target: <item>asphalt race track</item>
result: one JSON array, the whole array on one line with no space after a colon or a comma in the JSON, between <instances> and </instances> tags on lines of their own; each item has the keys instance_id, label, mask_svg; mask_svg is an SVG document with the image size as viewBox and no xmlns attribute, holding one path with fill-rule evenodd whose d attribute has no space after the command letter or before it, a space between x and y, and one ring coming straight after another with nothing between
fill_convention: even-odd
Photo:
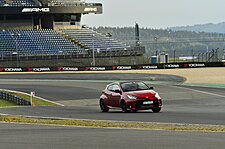
<instances>
[{"instance_id":1,"label":"asphalt race track","mask_svg":"<svg viewBox=\"0 0 225 149\"><path fill-rule=\"evenodd\" d=\"M69 149L111 149L165 149L211 149L215 147L220 148L224 148L224 141L225 133L201 132L181 132L159 131L132 130L111 129L91 128L67 127L32 125L16 124L0 124L1 136L0 138L1 148L8 149L22 149L26 148L35 149L60 149L64 148Z\"/></svg>"},{"instance_id":2,"label":"asphalt race track","mask_svg":"<svg viewBox=\"0 0 225 149\"><path fill-rule=\"evenodd\" d=\"M0 88L26 92L35 91L38 96L66 105L61 107L21 107L1 108L0 113L49 117L57 117L82 119L136 121L152 122L171 123L209 124L216 125L224 125L225 121L224 117L225 113L225 95L224 88L213 88L197 87L179 86L186 79L176 76L141 74L76 74L61 74L57 73L25 74L0 74ZM0 124L0 131L4 131L4 139L1 137L0 143L6 146L3 148L10 148L4 140L11 137L17 137L17 141L21 143L18 148L35 143L34 148L62 148L63 140L65 140L66 148L76 148L71 146L77 146L77 148L105 148L150 148L148 145L148 137L152 137L149 143L150 145L152 140L157 145L151 148L200 148L224 147L224 133L183 132L157 131L124 130L106 129L80 128L44 126L16 125ZM119 110L112 110L108 113L101 113L98 104L98 99L102 91L111 80L145 80L148 84L166 81L166 84L153 84L156 91L158 91L163 99L164 106L162 112L158 113L152 113L151 110L147 111L140 111L137 113L123 113ZM39 139L41 133L46 133L46 140L42 140L43 144L39 146L35 142ZM34 139L30 141L28 136L32 134L31 128L34 130ZM28 138L28 143L23 142L23 138ZM99 142L108 142L105 147ZM109 140L117 140L114 144ZM14 128L17 133L13 134ZM56 136L62 134L61 138ZM15 144L10 144L12 148ZM24 136L20 138L21 133ZM124 142L130 142L125 145ZM138 138L141 140L134 140ZM12 129L6 127L12 127ZM53 142L57 142L55 145Z\"/></svg>"}]
</instances>

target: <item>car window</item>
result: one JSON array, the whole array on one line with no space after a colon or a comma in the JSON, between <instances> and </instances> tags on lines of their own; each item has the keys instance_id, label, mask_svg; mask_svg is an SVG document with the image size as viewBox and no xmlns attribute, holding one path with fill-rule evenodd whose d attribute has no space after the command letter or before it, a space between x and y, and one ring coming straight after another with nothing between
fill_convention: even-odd
<instances>
[{"instance_id":1,"label":"car window","mask_svg":"<svg viewBox=\"0 0 225 149\"><path fill-rule=\"evenodd\" d=\"M113 91L113 85L109 85L111 86L108 86L107 90L112 91Z\"/></svg>"},{"instance_id":2,"label":"car window","mask_svg":"<svg viewBox=\"0 0 225 149\"><path fill-rule=\"evenodd\" d=\"M142 83L138 83L138 89L144 90L148 90L149 88L146 84Z\"/></svg>"},{"instance_id":3,"label":"car window","mask_svg":"<svg viewBox=\"0 0 225 149\"><path fill-rule=\"evenodd\" d=\"M108 88L109 91L115 92L116 90L120 90L120 87L118 85L114 84L112 86L111 84Z\"/></svg>"},{"instance_id":4,"label":"car window","mask_svg":"<svg viewBox=\"0 0 225 149\"><path fill-rule=\"evenodd\" d=\"M122 83L121 85L122 89L124 92L131 91L145 90L149 90L149 87L145 84L141 82L125 82L127 83Z\"/></svg>"},{"instance_id":5,"label":"car window","mask_svg":"<svg viewBox=\"0 0 225 149\"><path fill-rule=\"evenodd\" d=\"M113 85L113 89L114 91L119 90L120 92L120 87L117 85Z\"/></svg>"}]
</instances>

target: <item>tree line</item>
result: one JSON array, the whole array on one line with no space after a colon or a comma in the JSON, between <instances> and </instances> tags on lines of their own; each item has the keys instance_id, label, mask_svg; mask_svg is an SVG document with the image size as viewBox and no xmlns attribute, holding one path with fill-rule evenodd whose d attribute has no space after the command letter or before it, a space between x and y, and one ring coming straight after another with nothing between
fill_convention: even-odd
<instances>
[{"instance_id":1,"label":"tree line","mask_svg":"<svg viewBox=\"0 0 225 149\"><path fill-rule=\"evenodd\" d=\"M219 54L221 58L223 55L223 50L225 46L225 34L219 33L193 32L195 31L175 31L168 29L157 29L143 28L139 28L140 36L140 41L141 45L145 46L146 50L145 56L148 57L155 55L156 51L161 51L168 53L172 58L175 51L177 56L193 56L193 54L198 55L199 53L203 53L213 49L219 48ZM94 27L93 29L105 35L109 33L112 34L112 38L132 46L136 45L135 44L135 27Z\"/></svg>"}]
</instances>

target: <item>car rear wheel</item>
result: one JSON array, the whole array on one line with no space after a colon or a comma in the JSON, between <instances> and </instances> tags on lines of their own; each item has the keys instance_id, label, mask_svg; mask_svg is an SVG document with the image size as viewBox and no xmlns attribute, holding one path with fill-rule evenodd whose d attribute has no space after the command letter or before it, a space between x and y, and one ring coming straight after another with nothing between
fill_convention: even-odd
<instances>
[{"instance_id":1,"label":"car rear wheel","mask_svg":"<svg viewBox=\"0 0 225 149\"><path fill-rule=\"evenodd\" d=\"M151 110L155 113L156 113L160 112L161 108L154 108Z\"/></svg>"},{"instance_id":2,"label":"car rear wheel","mask_svg":"<svg viewBox=\"0 0 225 149\"><path fill-rule=\"evenodd\" d=\"M121 101L120 105L123 112L129 112L131 111L127 110L126 104L125 101Z\"/></svg>"},{"instance_id":3,"label":"car rear wheel","mask_svg":"<svg viewBox=\"0 0 225 149\"><path fill-rule=\"evenodd\" d=\"M107 108L103 100L100 100L100 101L99 105L100 103L100 108L102 112L108 112L109 110L108 106Z\"/></svg>"}]
</instances>

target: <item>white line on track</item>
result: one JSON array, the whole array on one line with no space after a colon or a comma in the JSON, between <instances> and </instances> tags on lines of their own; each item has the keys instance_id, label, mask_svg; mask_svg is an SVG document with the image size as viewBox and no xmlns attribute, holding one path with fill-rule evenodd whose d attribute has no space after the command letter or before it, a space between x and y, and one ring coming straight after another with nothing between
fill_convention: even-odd
<instances>
[{"instance_id":1,"label":"white line on track","mask_svg":"<svg viewBox=\"0 0 225 149\"><path fill-rule=\"evenodd\" d=\"M200 93L211 95L219 97L225 98L225 96L223 95L212 93L204 91L196 90L197 89L192 89L184 87L179 87L181 86L177 87L179 86L172 86L172 87L185 89L188 90Z\"/></svg>"}]
</instances>

